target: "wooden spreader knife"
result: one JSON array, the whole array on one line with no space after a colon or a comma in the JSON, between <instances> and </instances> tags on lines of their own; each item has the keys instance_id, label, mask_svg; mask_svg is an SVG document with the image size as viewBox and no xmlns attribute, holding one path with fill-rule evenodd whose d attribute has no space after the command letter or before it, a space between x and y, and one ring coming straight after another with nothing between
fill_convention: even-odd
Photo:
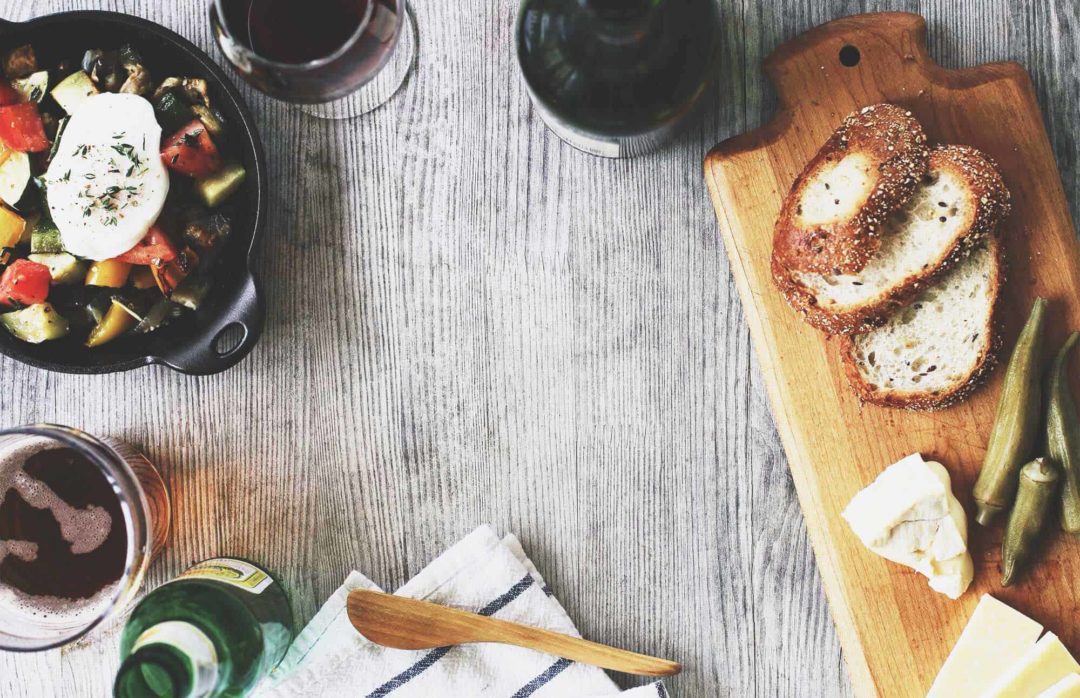
<instances>
[{"instance_id":1,"label":"wooden spreader knife","mask_svg":"<svg viewBox=\"0 0 1080 698\"><path fill-rule=\"evenodd\" d=\"M624 650L538 628L484 616L428 602L357 588L349 593L347 604L348 616L353 626L365 637L376 644L399 649L417 650L462 644L488 642L509 644L544 652L570 660L630 674L649 676L672 676L682 671L679 663Z\"/></svg>"}]
</instances>

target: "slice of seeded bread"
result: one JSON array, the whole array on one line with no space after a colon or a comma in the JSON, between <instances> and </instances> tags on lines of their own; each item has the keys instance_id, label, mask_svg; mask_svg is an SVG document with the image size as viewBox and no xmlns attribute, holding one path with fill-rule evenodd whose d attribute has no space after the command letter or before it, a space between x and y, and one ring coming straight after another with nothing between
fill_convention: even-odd
<instances>
[{"instance_id":1,"label":"slice of seeded bread","mask_svg":"<svg viewBox=\"0 0 1080 698\"><path fill-rule=\"evenodd\" d=\"M882 326L861 334L842 337L841 355L850 384L863 401L885 406L921 410L939 409L966 398L992 366L997 346L996 310L1003 280L1001 245L994 234L960 263L919 294L912 304L895 312Z\"/></svg>"},{"instance_id":2,"label":"slice of seeded bread","mask_svg":"<svg viewBox=\"0 0 1080 698\"><path fill-rule=\"evenodd\" d=\"M878 249L882 225L886 217L906 204L919 180L927 172L928 152L925 133L910 112L891 104L876 104L850 114L796 179L784 202L774 230L773 253L776 264L788 270L833 274L857 272L863 268Z\"/></svg>"},{"instance_id":3,"label":"slice of seeded bread","mask_svg":"<svg viewBox=\"0 0 1080 698\"><path fill-rule=\"evenodd\" d=\"M774 263L772 271L777 285L791 304L811 324L830 333L848 334L862 332L881 322L890 312L909 303L925 286L965 257L971 249L992 234L1009 209L1009 194L992 159L972 147L947 145L931 150L928 173L922 179L907 204L884 222L878 251L858 273L833 275L791 271Z\"/></svg>"}]
</instances>

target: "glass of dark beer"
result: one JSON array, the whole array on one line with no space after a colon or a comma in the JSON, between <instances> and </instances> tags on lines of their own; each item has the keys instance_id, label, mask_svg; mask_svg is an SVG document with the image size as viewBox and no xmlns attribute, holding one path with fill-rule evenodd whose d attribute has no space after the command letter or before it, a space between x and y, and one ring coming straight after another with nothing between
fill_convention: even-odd
<instances>
[{"instance_id":1,"label":"glass of dark beer","mask_svg":"<svg viewBox=\"0 0 1080 698\"><path fill-rule=\"evenodd\" d=\"M170 522L169 496L160 475L147 458L126 443L110 438L96 438L79 430L58 425L40 424L0 430L0 650L35 651L61 646L75 640L125 609L140 587L148 565L167 539Z\"/></svg>"},{"instance_id":2,"label":"glass of dark beer","mask_svg":"<svg viewBox=\"0 0 1080 698\"><path fill-rule=\"evenodd\" d=\"M388 101L401 86L414 63L416 52L415 25L404 0L212 0L209 13L216 42L235 70L250 84L272 97L299 104L305 112L323 118L348 118L362 115Z\"/></svg>"}]
</instances>

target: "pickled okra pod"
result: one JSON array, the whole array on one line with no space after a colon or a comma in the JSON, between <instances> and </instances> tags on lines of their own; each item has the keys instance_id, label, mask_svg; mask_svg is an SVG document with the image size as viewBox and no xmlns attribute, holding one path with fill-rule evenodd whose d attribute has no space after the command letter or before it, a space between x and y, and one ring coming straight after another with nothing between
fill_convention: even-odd
<instances>
[{"instance_id":1,"label":"pickled okra pod","mask_svg":"<svg viewBox=\"0 0 1080 698\"><path fill-rule=\"evenodd\" d=\"M1080 337L1080 333L1072 332L1054 359L1048 382L1046 446L1048 455L1062 470L1061 510L1060 521L1062 530L1071 533L1080 533L1080 419L1069 387L1067 364L1073 348Z\"/></svg>"},{"instance_id":2,"label":"pickled okra pod","mask_svg":"<svg viewBox=\"0 0 1080 698\"><path fill-rule=\"evenodd\" d=\"M1002 547L1002 586L1010 586L1022 573L1038 552L1042 532L1049 517L1050 507L1054 499L1059 477L1058 469L1046 459L1038 458L1023 466L1020 472L1016 500L1007 522Z\"/></svg>"},{"instance_id":3,"label":"pickled okra pod","mask_svg":"<svg viewBox=\"0 0 1080 698\"><path fill-rule=\"evenodd\" d=\"M976 519L980 525L988 526L997 514L1007 510L1016 495L1019 469L1031 455L1039 427L1042 407L1041 384L1041 360L1047 300L1037 298L1011 356L982 468L974 489L977 511Z\"/></svg>"}]
</instances>

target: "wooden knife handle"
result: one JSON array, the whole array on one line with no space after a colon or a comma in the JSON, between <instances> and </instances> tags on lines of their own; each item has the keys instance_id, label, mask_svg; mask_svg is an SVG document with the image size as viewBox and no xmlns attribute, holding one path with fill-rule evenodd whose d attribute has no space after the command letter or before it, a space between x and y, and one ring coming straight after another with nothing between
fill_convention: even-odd
<instances>
[{"instance_id":1,"label":"wooden knife handle","mask_svg":"<svg viewBox=\"0 0 1080 698\"><path fill-rule=\"evenodd\" d=\"M493 619L484 619L492 622L477 629L477 641L506 643L541 651L571 660L621 672L639 675L663 677L678 674L682 666L677 662L645 655L534 627Z\"/></svg>"}]
</instances>

